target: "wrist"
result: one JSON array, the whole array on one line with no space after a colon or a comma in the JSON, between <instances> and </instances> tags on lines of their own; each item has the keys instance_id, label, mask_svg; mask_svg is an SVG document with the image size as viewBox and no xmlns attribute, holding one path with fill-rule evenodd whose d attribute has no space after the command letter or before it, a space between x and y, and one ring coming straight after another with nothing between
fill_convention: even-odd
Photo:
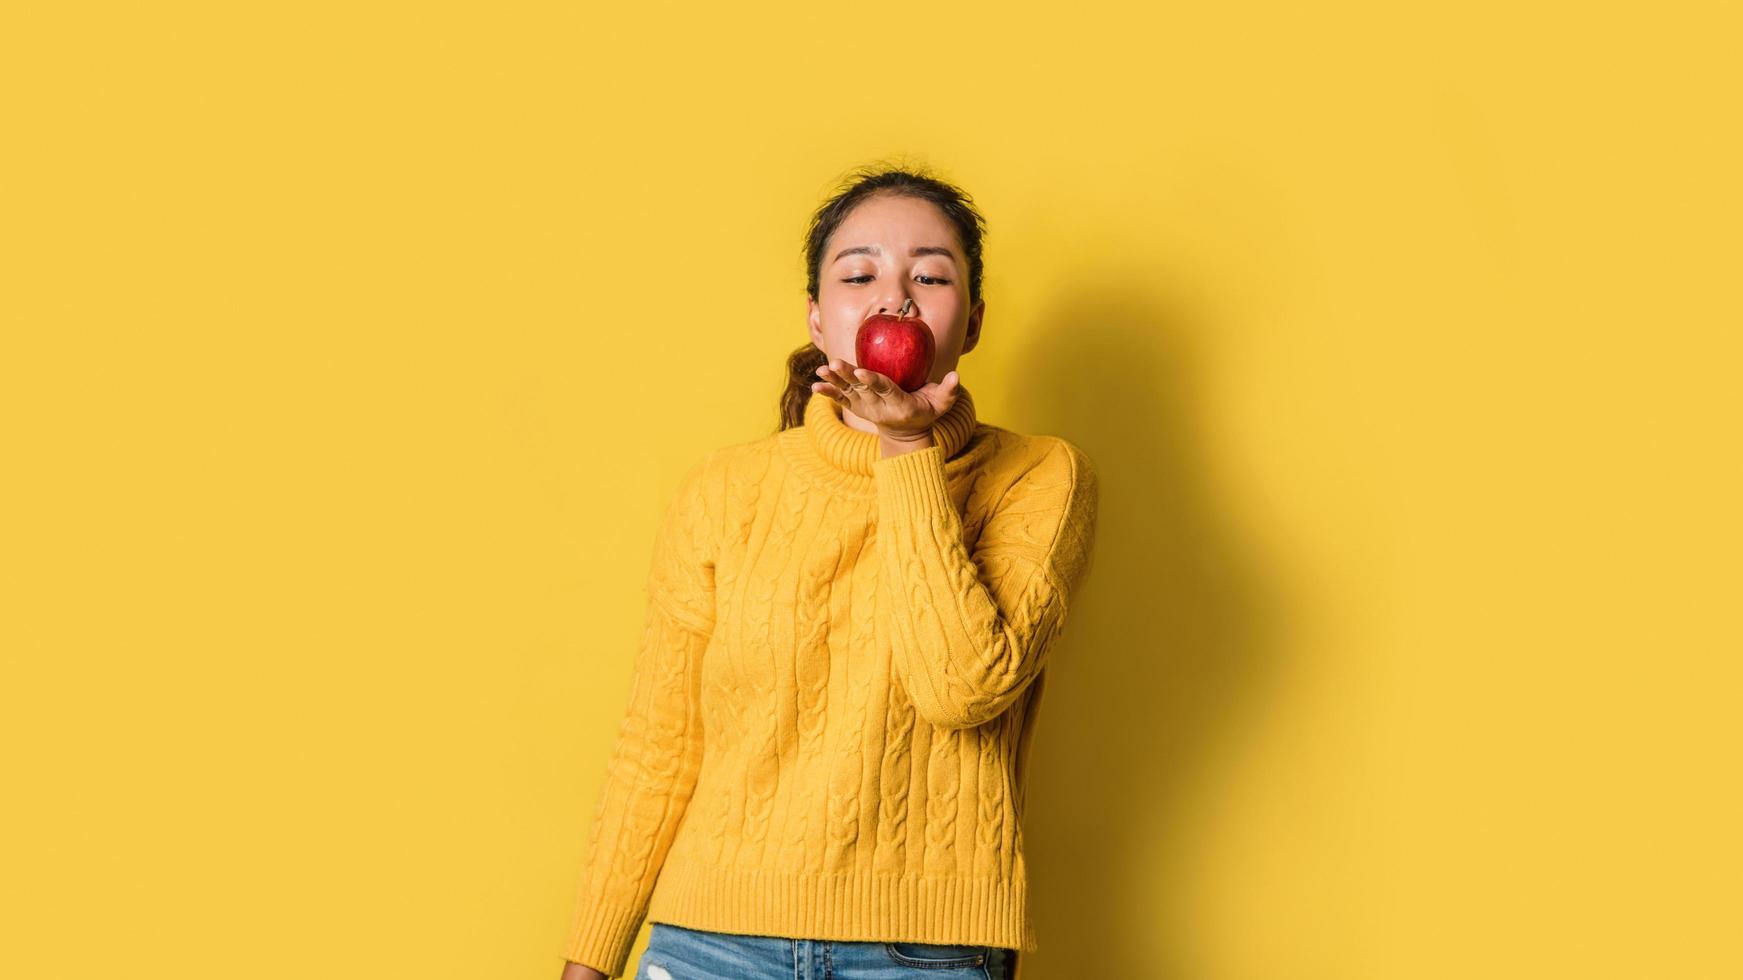
<instances>
[{"instance_id":1,"label":"wrist","mask_svg":"<svg viewBox=\"0 0 1743 980\"><path fill-rule=\"evenodd\" d=\"M881 459L932 447L936 444L930 427L920 431L908 433L887 431L880 429L879 435Z\"/></svg>"}]
</instances>

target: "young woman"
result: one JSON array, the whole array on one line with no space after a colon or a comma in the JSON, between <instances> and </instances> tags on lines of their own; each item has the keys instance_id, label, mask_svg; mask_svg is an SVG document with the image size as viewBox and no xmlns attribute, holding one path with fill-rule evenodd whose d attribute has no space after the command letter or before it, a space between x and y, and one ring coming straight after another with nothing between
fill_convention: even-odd
<instances>
[{"instance_id":1,"label":"young woman","mask_svg":"<svg viewBox=\"0 0 1743 980\"><path fill-rule=\"evenodd\" d=\"M1029 750L1048 658L1090 564L1098 500L1095 469L1078 447L1056 436L1020 434L981 420L955 366L982 338L982 217L962 190L919 172L863 169L814 214L806 243L809 343L792 354L776 432L713 451L689 468L657 534L632 688L597 807L564 954L564 980L621 976L643 918L653 923L637 980L892 980L900 978L1015 980L1019 952L1035 950L1021 825ZM926 385L912 392L852 363L858 329L873 314L905 310L932 330L936 356Z\"/></svg>"}]
</instances>

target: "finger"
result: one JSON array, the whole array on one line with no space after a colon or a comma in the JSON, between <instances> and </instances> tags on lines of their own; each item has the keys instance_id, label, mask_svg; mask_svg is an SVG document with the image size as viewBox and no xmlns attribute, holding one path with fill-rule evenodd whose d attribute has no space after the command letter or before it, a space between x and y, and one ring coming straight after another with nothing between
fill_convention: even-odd
<instances>
[{"instance_id":1,"label":"finger","mask_svg":"<svg viewBox=\"0 0 1743 980\"><path fill-rule=\"evenodd\" d=\"M851 406L852 402L851 393L845 389L843 385L823 380L818 380L811 385L811 389L829 398L838 404L845 406Z\"/></svg>"},{"instance_id":2,"label":"finger","mask_svg":"<svg viewBox=\"0 0 1743 980\"><path fill-rule=\"evenodd\" d=\"M870 395L878 397L884 397L890 394L896 387L891 379L881 373L857 367L853 372L854 376L868 385Z\"/></svg>"},{"instance_id":3,"label":"finger","mask_svg":"<svg viewBox=\"0 0 1743 980\"><path fill-rule=\"evenodd\" d=\"M942 381L940 391L945 412L951 407L960 395L960 378L955 370L948 372Z\"/></svg>"},{"instance_id":4,"label":"finger","mask_svg":"<svg viewBox=\"0 0 1743 980\"><path fill-rule=\"evenodd\" d=\"M837 372L842 380L844 388L851 397L869 397L871 393L864 381L859 375L862 369L858 368L850 362L842 360Z\"/></svg>"},{"instance_id":5,"label":"finger","mask_svg":"<svg viewBox=\"0 0 1743 980\"><path fill-rule=\"evenodd\" d=\"M836 386L826 381L816 381L810 386L812 391L829 398L839 404L845 404L848 400Z\"/></svg>"},{"instance_id":6,"label":"finger","mask_svg":"<svg viewBox=\"0 0 1743 980\"><path fill-rule=\"evenodd\" d=\"M943 378L936 382L929 382L916 392L927 401L937 415L942 415L949 411L961 394L960 379L955 371L949 371Z\"/></svg>"},{"instance_id":7,"label":"finger","mask_svg":"<svg viewBox=\"0 0 1743 980\"><path fill-rule=\"evenodd\" d=\"M848 372L851 367L847 362L839 358L832 358L819 369L820 376L837 388L839 392L850 394L854 385L854 380Z\"/></svg>"},{"instance_id":8,"label":"finger","mask_svg":"<svg viewBox=\"0 0 1743 980\"><path fill-rule=\"evenodd\" d=\"M833 360L817 367L815 373L819 379L833 390L832 397L839 397L841 388L845 387L845 383L833 369Z\"/></svg>"}]
</instances>

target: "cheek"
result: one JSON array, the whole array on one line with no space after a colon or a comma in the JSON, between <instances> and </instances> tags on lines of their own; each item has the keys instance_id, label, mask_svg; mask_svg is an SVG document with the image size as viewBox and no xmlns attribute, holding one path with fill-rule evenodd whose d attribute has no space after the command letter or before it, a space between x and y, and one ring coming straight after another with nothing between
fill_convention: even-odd
<instances>
[{"instance_id":1,"label":"cheek","mask_svg":"<svg viewBox=\"0 0 1743 980\"><path fill-rule=\"evenodd\" d=\"M821 295L820 306L826 327L839 327L843 325L857 325L863 316L864 302L861 296L843 291L825 292Z\"/></svg>"},{"instance_id":2,"label":"cheek","mask_svg":"<svg viewBox=\"0 0 1743 980\"><path fill-rule=\"evenodd\" d=\"M849 311L852 298L843 294L841 290L833 290L825 287L819 293L818 304L824 329L831 329L838 324L854 317Z\"/></svg>"},{"instance_id":3,"label":"cheek","mask_svg":"<svg viewBox=\"0 0 1743 980\"><path fill-rule=\"evenodd\" d=\"M828 295L820 295L819 303L821 330L824 340L824 349L832 356L852 360L854 355L854 346L861 315L856 308L849 309L839 301L832 304Z\"/></svg>"}]
</instances>

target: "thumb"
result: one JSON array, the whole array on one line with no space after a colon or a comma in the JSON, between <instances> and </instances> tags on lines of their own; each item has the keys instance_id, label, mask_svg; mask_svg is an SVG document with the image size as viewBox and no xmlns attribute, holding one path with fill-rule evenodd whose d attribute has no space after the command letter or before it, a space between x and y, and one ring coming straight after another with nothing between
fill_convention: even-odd
<instances>
[{"instance_id":1,"label":"thumb","mask_svg":"<svg viewBox=\"0 0 1743 980\"><path fill-rule=\"evenodd\" d=\"M948 411L960 395L959 377L956 371L952 370L945 375L938 383L935 391L937 412L941 415Z\"/></svg>"}]
</instances>

